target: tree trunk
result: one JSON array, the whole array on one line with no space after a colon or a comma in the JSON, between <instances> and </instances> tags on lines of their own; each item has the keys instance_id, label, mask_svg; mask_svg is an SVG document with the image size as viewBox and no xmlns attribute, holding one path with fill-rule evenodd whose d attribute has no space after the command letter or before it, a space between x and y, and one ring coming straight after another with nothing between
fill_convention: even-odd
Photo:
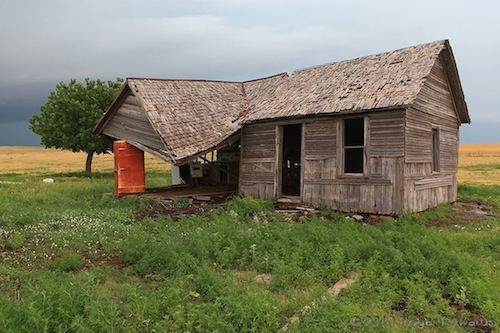
<instances>
[{"instance_id":1,"label":"tree trunk","mask_svg":"<svg viewBox=\"0 0 500 333\"><path fill-rule=\"evenodd\" d=\"M87 152L87 156L85 169L85 173L89 176L91 175L92 169L92 163L94 152Z\"/></svg>"}]
</instances>

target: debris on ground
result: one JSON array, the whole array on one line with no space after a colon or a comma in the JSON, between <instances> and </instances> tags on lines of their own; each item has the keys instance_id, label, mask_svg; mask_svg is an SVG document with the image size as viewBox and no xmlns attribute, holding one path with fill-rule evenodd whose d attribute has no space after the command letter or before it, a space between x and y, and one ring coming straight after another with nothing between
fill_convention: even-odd
<instances>
[{"instance_id":1,"label":"debris on ground","mask_svg":"<svg viewBox=\"0 0 500 333\"><path fill-rule=\"evenodd\" d=\"M193 199L199 201L210 201L211 199L211 197L209 196L205 196L199 195L201 196L194 196Z\"/></svg>"},{"instance_id":2,"label":"debris on ground","mask_svg":"<svg viewBox=\"0 0 500 333\"><path fill-rule=\"evenodd\" d=\"M351 214L351 218L352 218L357 221L361 221L365 218L363 216L356 214L352 215Z\"/></svg>"},{"instance_id":3,"label":"debris on ground","mask_svg":"<svg viewBox=\"0 0 500 333\"><path fill-rule=\"evenodd\" d=\"M146 198L151 200L150 205L139 209L136 213L136 218L146 218L144 217L156 218L160 216L169 216L176 220L183 216L190 216L211 210L219 206L229 200L236 192L233 188L221 187L208 187L173 186L171 187L162 189L154 189L145 194L140 195L141 198Z\"/></svg>"},{"instance_id":4,"label":"debris on ground","mask_svg":"<svg viewBox=\"0 0 500 333\"><path fill-rule=\"evenodd\" d=\"M272 279L272 275L269 273L263 273L265 274L260 274L254 277L253 281L258 284L266 284L270 283Z\"/></svg>"},{"instance_id":5,"label":"debris on ground","mask_svg":"<svg viewBox=\"0 0 500 333\"><path fill-rule=\"evenodd\" d=\"M370 214L368 217L369 220L374 221L379 221L394 220L394 217L386 215L378 215Z\"/></svg>"},{"instance_id":6,"label":"debris on ground","mask_svg":"<svg viewBox=\"0 0 500 333\"><path fill-rule=\"evenodd\" d=\"M336 282L332 287L328 288L328 294L334 298L337 298L341 291L349 287L349 286L357 281L361 275L361 273L357 272L345 278L343 278Z\"/></svg>"},{"instance_id":7,"label":"debris on ground","mask_svg":"<svg viewBox=\"0 0 500 333\"><path fill-rule=\"evenodd\" d=\"M286 204L300 204L301 202L300 197L294 196L284 196L286 197L279 198L277 201L278 205L279 203Z\"/></svg>"},{"instance_id":8,"label":"debris on ground","mask_svg":"<svg viewBox=\"0 0 500 333\"><path fill-rule=\"evenodd\" d=\"M349 276L341 279L335 283L332 287L328 288L327 294L323 296L319 299L311 302L309 305L306 305L298 312L303 314L308 312L317 307L329 297L333 298L337 298L341 291L347 288L354 283L360 278L361 274L360 272L355 272ZM299 322L299 318L296 312L291 317L289 317L286 323L280 330L284 332L288 330L288 325L291 323Z\"/></svg>"},{"instance_id":9,"label":"debris on ground","mask_svg":"<svg viewBox=\"0 0 500 333\"><path fill-rule=\"evenodd\" d=\"M283 198L279 198L276 202L274 207L274 211L278 213L287 214L295 217L306 216L306 215L315 214L321 212L317 209L312 207L307 207L301 204L300 200L295 197L285 197Z\"/></svg>"}]
</instances>

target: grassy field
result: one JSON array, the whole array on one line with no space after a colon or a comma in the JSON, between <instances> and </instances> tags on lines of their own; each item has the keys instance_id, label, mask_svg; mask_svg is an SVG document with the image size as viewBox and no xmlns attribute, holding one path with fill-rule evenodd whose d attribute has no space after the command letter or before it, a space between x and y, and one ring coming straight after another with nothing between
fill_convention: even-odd
<instances>
[{"instance_id":1,"label":"grassy field","mask_svg":"<svg viewBox=\"0 0 500 333\"><path fill-rule=\"evenodd\" d=\"M12 147L0 146L0 174L12 173L33 175L38 174L77 172L83 170L86 156L84 153L73 153L65 150L47 149L40 147ZM492 144L461 144L459 151L459 166L458 179L460 183L489 184L500 184L500 143ZM94 156L93 170L97 172L111 172L113 168L113 156L109 154ZM146 170L156 172L166 172L170 171L170 165L146 153L145 161Z\"/></svg>"},{"instance_id":2,"label":"grassy field","mask_svg":"<svg viewBox=\"0 0 500 333\"><path fill-rule=\"evenodd\" d=\"M460 183L491 184L500 184L500 144L462 144L459 149L459 166L458 179Z\"/></svg>"},{"instance_id":3,"label":"grassy field","mask_svg":"<svg viewBox=\"0 0 500 333\"><path fill-rule=\"evenodd\" d=\"M142 213L158 203L142 198L114 198L107 195L113 188L113 164L111 155L96 157L93 178L82 174L86 155L36 148L0 147L0 332L378 332L487 332L500 322L500 178L498 172L500 145L464 146L460 149L459 204L441 206L420 214L410 213L395 219L354 222L348 215L322 208L319 213L311 216L294 217L274 212L273 202L238 196L222 206L194 216L173 219L169 216L147 217ZM147 182L151 186L169 183L168 166L152 157L147 156ZM334 298L331 291L343 278L352 278L353 283ZM55 178L54 184L41 183L45 176ZM173 204L187 205L181 200Z\"/></svg>"}]
</instances>

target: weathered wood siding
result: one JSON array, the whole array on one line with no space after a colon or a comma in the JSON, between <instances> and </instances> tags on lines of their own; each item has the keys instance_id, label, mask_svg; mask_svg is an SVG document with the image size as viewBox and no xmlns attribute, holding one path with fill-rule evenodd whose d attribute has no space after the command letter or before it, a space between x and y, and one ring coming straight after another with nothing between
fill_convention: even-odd
<instances>
[{"instance_id":1,"label":"weathered wood siding","mask_svg":"<svg viewBox=\"0 0 500 333\"><path fill-rule=\"evenodd\" d=\"M337 133L342 123L342 116L335 116L304 124L304 135L303 180L302 201L316 205L323 204L337 210L356 212L364 212L386 214L400 214L402 209L402 187L404 144L404 110L394 110L392 111L371 113L368 117L368 125L366 129L366 161L368 165L368 173L362 177L342 176L342 163L337 153L342 154L342 139Z\"/></svg>"},{"instance_id":2,"label":"weathered wood siding","mask_svg":"<svg viewBox=\"0 0 500 333\"><path fill-rule=\"evenodd\" d=\"M301 201L315 205L323 204L335 209L344 211L386 214L401 214L409 210L421 211L443 202L451 202L456 200L456 173L458 164L458 124L449 90L443 90L443 81L446 77L438 74L443 70L439 61L422 90L417 103L408 109L380 111L363 114L368 119L365 131L366 136L365 159L367 172L362 176L343 175L341 154L343 154L341 131L344 115L334 115L326 117L303 119ZM242 133L242 155L240 169L240 192L266 198L272 198L280 194L279 187L280 121L252 124L244 127ZM433 172L432 161L432 128L439 128L439 161L440 167L439 172Z\"/></svg>"},{"instance_id":3,"label":"weathered wood siding","mask_svg":"<svg viewBox=\"0 0 500 333\"><path fill-rule=\"evenodd\" d=\"M368 201L363 205L370 205L372 209L365 212L370 212L384 214L401 214L403 207L402 199L403 197L403 189L402 185L404 168L404 134L405 114L404 110L393 110L385 112L375 112L369 115L369 135L367 143L367 153L369 164L369 177L373 184L372 196L362 197L360 201Z\"/></svg>"},{"instance_id":4,"label":"weathered wood siding","mask_svg":"<svg viewBox=\"0 0 500 333\"><path fill-rule=\"evenodd\" d=\"M432 69L413 106L407 110L406 122L405 157L405 206L405 210L421 211L435 206L440 203L456 201L457 193L456 173L458 168L458 131L459 123L442 60L439 58ZM432 164L433 159L432 138L433 128L437 128L439 132L439 171L434 171Z\"/></svg>"},{"instance_id":5,"label":"weathered wood siding","mask_svg":"<svg viewBox=\"0 0 500 333\"><path fill-rule=\"evenodd\" d=\"M276 181L277 177L276 158L276 126L273 122L263 124L254 124L246 126L242 129L241 146L240 171L239 192L265 198L273 198L276 194Z\"/></svg>"},{"instance_id":6,"label":"weathered wood siding","mask_svg":"<svg viewBox=\"0 0 500 333\"><path fill-rule=\"evenodd\" d=\"M404 110L392 110L394 111L376 112L369 115L370 120L369 125L369 138L368 143L369 153L371 158L378 157L404 157L404 127L405 115Z\"/></svg>"},{"instance_id":7,"label":"weathered wood siding","mask_svg":"<svg viewBox=\"0 0 500 333\"><path fill-rule=\"evenodd\" d=\"M303 184L302 189L302 201L316 205L323 204L332 207L337 206L334 202L336 194L332 182L336 179L337 169L337 129L339 120L337 116L329 119L324 119L305 123L303 133L304 137L302 142L304 143L302 161Z\"/></svg>"},{"instance_id":8,"label":"weathered wood siding","mask_svg":"<svg viewBox=\"0 0 500 333\"><path fill-rule=\"evenodd\" d=\"M139 103L134 95L129 95L117 111L104 130L103 133L111 137L117 138L131 142L138 142L145 146L155 149L166 149L160 137L151 125Z\"/></svg>"}]
</instances>

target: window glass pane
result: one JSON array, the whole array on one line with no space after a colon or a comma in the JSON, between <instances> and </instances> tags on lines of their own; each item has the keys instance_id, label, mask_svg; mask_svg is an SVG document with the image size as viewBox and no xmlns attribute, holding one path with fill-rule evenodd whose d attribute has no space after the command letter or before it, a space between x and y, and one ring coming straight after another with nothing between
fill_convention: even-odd
<instances>
[{"instance_id":1,"label":"window glass pane","mask_svg":"<svg viewBox=\"0 0 500 333\"><path fill-rule=\"evenodd\" d=\"M358 118L354 119L345 119L344 136L344 147L353 146L364 146L364 118Z\"/></svg>"},{"instance_id":2,"label":"window glass pane","mask_svg":"<svg viewBox=\"0 0 500 333\"><path fill-rule=\"evenodd\" d=\"M347 173L363 173L363 162L364 158L363 157L363 153L364 149L362 148L345 148L344 165L344 172Z\"/></svg>"}]
</instances>

